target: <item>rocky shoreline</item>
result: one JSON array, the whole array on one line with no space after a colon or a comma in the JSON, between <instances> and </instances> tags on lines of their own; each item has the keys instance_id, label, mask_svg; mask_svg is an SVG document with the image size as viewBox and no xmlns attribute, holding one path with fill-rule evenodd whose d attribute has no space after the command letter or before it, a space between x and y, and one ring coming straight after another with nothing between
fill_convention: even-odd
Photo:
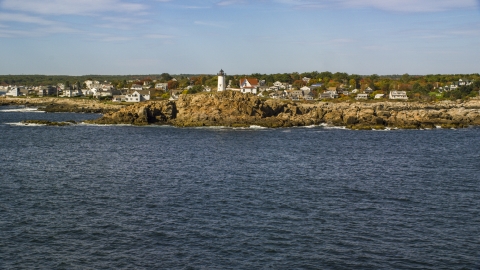
<instances>
[{"instance_id":1,"label":"rocky shoreline","mask_svg":"<svg viewBox=\"0 0 480 270\"><path fill-rule=\"evenodd\" d=\"M440 126L444 128L454 128L480 125L480 100L471 100L463 102L445 101L434 103L406 102L392 102L386 101L371 103L364 102L348 103L319 102L313 103L296 103L291 101L270 99L266 100L250 94L243 94L238 92L226 91L226 92L190 95L181 95L177 101L152 101L126 106L116 111L107 112L103 117L87 122L97 124L122 124L145 125L151 124L170 125L181 127L216 126L243 127L254 125L273 128L280 127L305 126L314 125L325 123L337 126L345 126L351 129L379 129L391 127L406 129L433 128Z\"/></svg>"},{"instance_id":2,"label":"rocky shoreline","mask_svg":"<svg viewBox=\"0 0 480 270\"><path fill-rule=\"evenodd\" d=\"M69 98L12 98L0 98L0 106L6 106L11 105L15 106L38 107L38 110L49 112L65 112L88 113L101 113L103 114L120 110L125 105L109 104L96 100L83 99Z\"/></svg>"}]
</instances>

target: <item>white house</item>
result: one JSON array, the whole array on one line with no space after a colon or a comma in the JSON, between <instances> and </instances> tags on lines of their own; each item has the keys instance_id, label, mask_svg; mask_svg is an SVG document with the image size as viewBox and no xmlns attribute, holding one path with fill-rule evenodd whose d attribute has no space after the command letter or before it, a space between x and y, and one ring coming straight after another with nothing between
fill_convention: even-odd
<instances>
[{"instance_id":1,"label":"white house","mask_svg":"<svg viewBox=\"0 0 480 270\"><path fill-rule=\"evenodd\" d=\"M87 87L89 90L91 87L91 86L94 82L91 80L87 80L85 81L84 82L84 83Z\"/></svg>"},{"instance_id":2,"label":"white house","mask_svg":"<svg viewBox=\"0 0 480 270\"><path fill-rule=\"evenodd\" d=\"M384 98L385 94L376 94L374 98L375 99L380 99Z\"/></svg>"},{"instance_id":3,"label":"white house","mask_svg":"<svg viewBox=\"0 0 480 270\"><path fill-rule=\"evenodd\" d=\"M331 99L338 98L338 95L336 91L325 91L325 92L320 94L320 98L323 99L329 98Z\"/></svg>"},{"instance_id":4,"label":"white house","mask_svg":"<svg viewBox=\"0 0 480 270\"><path fill-rule=\"evenodd\" d=\"M408 98L407 93L406 95L406 91L391 91L389 94L389 99L398 99L407 100Z\"/></svg>"},{"instance_id":5,"label":"white house","mask_svg":"<svg viewBox=\"0 0 480 270\"><path fill-rule=\"evenodd\" d=\"M285 89L287 88L287 84L285 83L279 82L281 81L277 81L273 83L273 86L277 87L279 89Z\"/></svg>"},{"instance_id":6,"label":"white house","mask_svg":"<svg viewBox=\"0 0 480 270\"><path fill-rule=\"evenodd\" d=\"M449 90L454 90L458 88L458 82L454 82L449 86Z\"/></svg>"},{"instance_id":7,"label":"white house","mask_svg":"<svg viewBox=\"0 0 480 270\"><path fill-rule=\"evenodd\" d=\"M126 101L126 96L124 95L114 95L112 99L113 102L119 102Z\"/></svg>"},{"instance_id":8,"label":"white house","mask_svg":"<svg viewBox=\"0 0 480 270\"><path fill-rule=\"evenodd\" d=\"M67 88L63 90L63 96L66 97L73 97L82 96L83 94L81 90L73 89L74 88L67 87Z\"/></svg>"},{"instance_id":9,"label":"white house","mask_svg":"<svg viewBox=\"0 0 480 270\"><path fill-rule=\"evenodd\" d=\"M310 79L311 78L305 77L303 77L302 80L303 82L308 83L309 83Z\"/></svg>"},{"instance_id":10,"label":"white house","mask_svg":"<svg viewBox=\"0 0 480 270\"><path fill-rule=\"evenodd\" d=\"M311 88L310 90L310 87L306 86L304 86L300 88L300 90L308 92L310 92Z\"/></svg>"},{"instance_id":11,"label":"white house","mask_svg":"<svg viewBox=\"0 0 480 270\"><path fill-rule=\"evenodd\" d=\"M243 93L250 93L257 94L258 83L258 79L254 78L245 78L240 80L240 91Z\"/></svg>"},{"instance_id":12,"label":"white house","mask_svg":"<svg viewBox=\"0 0 480 270\"><path fill-rule=\"evenodd\" d=\"M103 83L105 84L101 84L101 88L104 90L111 90L115 88L111 83Z\"/></svg>"},{"instance_id":13,"label":"white house","mask_svg":"<svg viewBox=\"0 0 480 270\"><path fill-rule=\"evenodd\" d=\"M84 96L88 96L93 95L93 92L89 89L81 89L81 91Z\"/></svg>"},{"instance_id":14,"label":"white house","mask_svg":"<svg viewBox=\"0 0 480 270\"><path fill-rule=\"evenodd\" d=\"M95 88L91 88L88 93L90 94L88 95L92 95L95 96L96 94L99 90L100 89Z\"/></svg>"},{"instance_id":15,"label":"white house","mask_svg":"<svg viewBox=\"0 0 480 270\"><path fill-rule=\"evenodd\" d=\"M138 102L143 101L150 100L150 91L146 90L137 90L132 93L126 94L125 97L125 101L130 102Z\"/></svg>"},{"instance_id":16,"label":"white house","mask_svg":"<svg viewBox=\"0 0 480 270\"><path fill-rule=\"evenodd\" d=\"M139 91L143 90L143 86L138 84L133 84L130 89L133 90Z\"/></svg>"},{"instance_id":17,"label":"white house","mask_svg":"<svg viewBox=\"0 0 480 270\"><path fill-rule=\"evenodd\" d=\"M368 99L368 94L364 93L359 93L361 94L357 94L356 99L357 100L364 100Z\"/></svg>"},{"instance_id":18,"label":"white house","mask_svg":"<svg viewBox=\"0 0 480 270\"><path fill-rule=\"evenodd\" d=\"M15 86L13 87L12 87L7 91L5 95L8 96L19 96L21 95L20 88L16 86Z\"/></svg>"},{"instance_id":19,"label":"white house","mask_svg":"<svg viewBox=\"0 0 480 270\"><path fill-rule=\"evenodd\" d=\"M168 86L168 83L156 83L155 86L156 89L163 90L167 90Z\"/></svg>"},{"instance_id":20,"label":"white house","mask_svg":"<svg viewBox=\"0 0 480 270\"><path fill-rule=\"evenodd\" d=\"M84 80L84 82L88 89L96 88L100 88L101 86L99 81L86 80L85 82Z\"/></svg>"},{"instance_id":21,"label":"white house","mask_svg":"<svg viewBox=\"0 0 480 270\"><path fill-rule=\"evenodd\" d=\"M472 84L473 83L473 79L472 81L465 79L459 79L458 85L459 84L461 86L467 86Z\"/></svg>"},{"instance_id":22,"label":"white house","mask_svg":"<svg viewBox=\"0 0 480 270\"><path fill-rule=\"evenodd\" d=\"M108 97L113 96L113 90L109 90L99 89L92 95L96 98L104 97Z\"/></svg>"}]
</instances>

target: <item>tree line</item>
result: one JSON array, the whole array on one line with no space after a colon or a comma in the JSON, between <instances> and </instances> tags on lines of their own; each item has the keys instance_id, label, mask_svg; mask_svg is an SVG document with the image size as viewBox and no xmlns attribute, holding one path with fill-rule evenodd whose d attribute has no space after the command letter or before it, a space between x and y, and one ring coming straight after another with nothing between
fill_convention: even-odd
<instances>
[{"instance_id":1,"label":"tree line","mask_svg":"<svg viewBox=\"0 0 480 270\"><path fill-rule=\"evenodd\" d=\"M472 85L462 87L443 93L442 98L454 99L476 96L480 87L480 77L479 73L469 74L445 74L413 75L406 74L398 75L379 75L375 74L367 75L350 74L343 72L323 72L313 71L301 73L296 72L288 73L264 74L259 73L230 75L226 75L226 82L235 88L239 87L240 80L246 77L264 81L266 86L271 86L277 81L290 84L295 88L317 84L321 85L318 90L325 90L331 87L338 87L342 86L346 88L363 90L369 87L377 93L386 93L392 90L400 90L407 91L410 98L428 100L440 98L437 89L447 86L462 79L474 81ZM107 81L117 88L127 88L136 83L149 85L154 88L156 82L168 83L168 89L183 89L190 86L189 94L202 91L202 86L217 87L217 74L186 74L172 75L168 73L161 74L139 75L86 75L78 76L56 75L0 75L0 85L20 85L27 86L54 85L61 83L78 87L84 87L83 82L87 80ZM311 80L302 80L308 78Z\"/></svg>"}]
</instances>

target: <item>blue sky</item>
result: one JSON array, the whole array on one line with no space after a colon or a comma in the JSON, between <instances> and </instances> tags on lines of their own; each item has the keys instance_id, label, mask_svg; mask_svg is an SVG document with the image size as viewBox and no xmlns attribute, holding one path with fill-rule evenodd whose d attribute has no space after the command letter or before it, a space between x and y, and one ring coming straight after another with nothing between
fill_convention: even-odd
<instances>
[{"instance_id":1,"label":"blue sky","mask_svg":"<svg viewBox=\"0 0 480 270\"><path fill-rule=\"evenodd\" d=\"M52 74L73 75L100 74L140 74L179 73L213 74L222 68L230 74L273 73L319 71L344 72L351 74L435 74L480 73L480 1L476 0L242 0L207 1L165 0L0 0L0 74Z\"/></svg>"}]
</instances>

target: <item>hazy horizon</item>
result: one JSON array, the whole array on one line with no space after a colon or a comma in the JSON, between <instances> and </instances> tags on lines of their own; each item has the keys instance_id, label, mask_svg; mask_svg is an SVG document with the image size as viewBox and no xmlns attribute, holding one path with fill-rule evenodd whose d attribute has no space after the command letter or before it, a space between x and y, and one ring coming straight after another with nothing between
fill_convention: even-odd
<instances>
[{"instance_id":1,"label":"hazy horizon","mask_svg":"<svg viewBox=\"0 0 480 270\"><path fill-rule=\"evenodd\" d=\"M81 76L99 74L131 75L140 74L216 74L221 68L228 74L266 74L321 71L387 75L404 74L473 74L479 72L480 50L480 16L478 0L406 0L402 1L360 0L214 0L204 1L178 0L150 0L146 1L126 0L0 0L0 49L4 52L0 74Z\"/></svg>"}]
</instances>

